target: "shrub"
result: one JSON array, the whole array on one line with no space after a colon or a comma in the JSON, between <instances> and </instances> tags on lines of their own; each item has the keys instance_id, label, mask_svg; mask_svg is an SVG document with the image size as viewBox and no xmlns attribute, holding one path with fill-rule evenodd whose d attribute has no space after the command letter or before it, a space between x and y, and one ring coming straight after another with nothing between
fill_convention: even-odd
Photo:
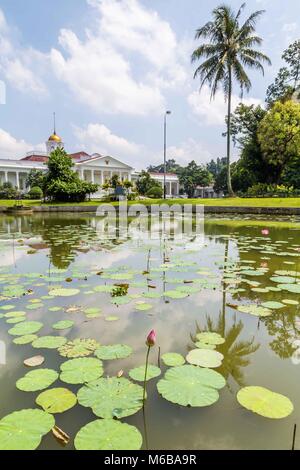
<instances>
[{"instance_id":1,"label":"shrub","mask_svg":"<svg viewBox=\"0 0 300 470\"><path fill-rule=\"evenodd\" d=\"M43 198L43 192L41 188L37 186L35 186L31 188L28 194L28 198L31 199L35 200L39 200Z\"/></svg>"},{"instance_id":2,"label":"shrub","mask_svg":"<svg viewBox=\"0 0 300 470\"><path fill-rule=\"evenodd\" d=\"M19 193L17 189L13 187L12 183L8 182L6 182L1 185L0 186L0 199L16 199L19 195Z\"/></svg>"},{"instance_id":3,"label":"shrub","mask_svg":"<svg viewBox=\"0 0 300 470\"><path fill-rule=\"evenodd\" d=\"M147 191L145 195L150 198L159 199L161 198L163 194L163 190L161 186L156 185L154 186L153 186Z\"/></svg>"}]
</instances>

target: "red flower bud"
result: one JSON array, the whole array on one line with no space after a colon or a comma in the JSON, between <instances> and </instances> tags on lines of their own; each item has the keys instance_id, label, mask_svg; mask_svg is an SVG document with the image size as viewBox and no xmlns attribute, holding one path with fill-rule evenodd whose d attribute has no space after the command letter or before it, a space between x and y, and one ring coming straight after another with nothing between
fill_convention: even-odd
<instances>
[{"instance_id":1,"label":"red flower bud","mask_svg":"<svg viewBox=\"0 0 300 470\"><path fill-rule=\"evenodd\" d=\"M155 330L152 330L147 337L146 344L149 347L153 347L155 345L156 341L156 334Z\"/></svg>"},{"instance_id":2,"label":"red flower bud","mask_svg":"<svg viewBox=\"0 0 300 470\"><path fill-rule=\"evenodd\" d=\"M261 231L262 235L268 236L269 234L269 230L268 229L264 229Z\"/></svg>"}]
</instances>

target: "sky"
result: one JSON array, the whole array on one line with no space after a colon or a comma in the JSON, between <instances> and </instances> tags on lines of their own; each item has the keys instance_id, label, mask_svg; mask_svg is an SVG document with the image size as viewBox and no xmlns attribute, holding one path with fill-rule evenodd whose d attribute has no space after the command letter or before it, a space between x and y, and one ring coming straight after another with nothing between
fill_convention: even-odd
<instances>
[{"instance_id":1,"label":"sky","mask_svg":"<svg viewBox=\"0 0 300 470\"><path fill-rule=\"evenodd\" d=\"M53 111L57 117L57 133L63 138L67 152L83 151L114 156L138 169L163 162L163 115L168 108L173 112L168 118L168 156L184 166L193 159L200 164L225 155L224 120L226 106L221 90L212 103L206 86L199 93L199 81L193 79L195 64L191 64L190 57L198 43L194 40L195 30L210 20L212 9L220 4L220 0L44 0L0 0L0 104L0 146L0 158L21 158L29 150L45 150L45 142L53 130ZM262 50L272 59L272 66L266 66L264 77L256 71L249 71L253 89L242 99L245 103L263 104L267 87L273 81L282 62L281 57L283 50L292 42L300 37L300 26L296 19L300 17L300 0L252 0L248 0L244 17L258 9L267 10L258 23L257 32L264 40ZM236 10L241 4L242 0L227 0L228 4ZM240 103L239 90L235 84L233 105ZM238 157L238 149L234 149L234 158Z\"/></svg>"}]
</instances>

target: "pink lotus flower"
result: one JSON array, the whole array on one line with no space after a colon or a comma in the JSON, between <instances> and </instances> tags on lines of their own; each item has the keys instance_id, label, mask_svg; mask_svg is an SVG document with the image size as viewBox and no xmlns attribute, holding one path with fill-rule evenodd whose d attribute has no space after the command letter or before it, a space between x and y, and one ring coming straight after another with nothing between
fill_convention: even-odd
<instances>
[{"instance_id":1,"label":"pink lotus flower","mask_svg":"<svg viewBox=\"0 0 300 470\"><path fill-rule=\"evenodd\" d=\"M153 347L155 345L156 341L156 334L155 330L152 330L147 337L146 344L149 347Z\"/></svg>"},{"instance_id":2,"label":"pink lotus flower","mask_svg":"<svg viewBox=\"0 0 300 470\"><path fill-rule=\"evenodd\" d=\"M261 235L268 236L269 234L269 229L262 229L261 233L263 234Z\"/></svg>"},{"instance_id":3,"label":"pink lotus flower","mask_svg":"<svg viewBox=\"0 0 300 470\"><path fill-rule=\"evenodd\" d=\"M266 262L262 262L260 265L261 268L268 268L268 263Z\"/></svg>"}]
</instances>

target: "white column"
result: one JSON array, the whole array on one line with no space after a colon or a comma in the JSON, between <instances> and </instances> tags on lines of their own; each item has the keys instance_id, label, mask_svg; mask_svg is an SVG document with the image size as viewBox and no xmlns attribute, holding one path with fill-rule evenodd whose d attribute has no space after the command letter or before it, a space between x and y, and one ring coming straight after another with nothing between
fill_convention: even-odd
<instances>
[{"instance_id":1,"label":"white column","mask_svg":"<svg viewBox=\"0 0 300 470\"><path fill-rule=\"evenodd\" d=\"M19 177L19 173L17 170L16 175L16 185L18 190L20 190L20 184Z\"/></svg>"},{"instance_id":2,"label":"white column","mask_svg":"<svg viewBox=\"0 0 300 470\"><path fill-rule=\"evenodd\" d=\"M7 171L3 172L5 173L5 182L8 182L8 172Z\"/></svg>"},{"instance_id":3,"label":"white column","mask_svg":"<svg viewBox=\"0 0 300 470\"><path fill-rule=\"evenodd\" d=\"M104 183L103 174L103 171L101 171L100 174L100 181L101 187Z\"/></svg>"},{"instance_id":4,"label":"white column","mask_svg":"<svg viewBox=\"0 0 300 470\"><path fill-rule=\"evenodd\" d=\"M95 169L91 170L91 178L93 184L95 181L95 170L93 170Z\"/></svg>"},{"instance_id":5,"label":"white column","mask_svg":"<svg viewBox=\"0 0 300 470\"><path fill-rule=\"evenodd\" d=\"M84 180L84 171L82 168L80 171L80 176L81 180Z\"/></svg>"}]
</instances>

